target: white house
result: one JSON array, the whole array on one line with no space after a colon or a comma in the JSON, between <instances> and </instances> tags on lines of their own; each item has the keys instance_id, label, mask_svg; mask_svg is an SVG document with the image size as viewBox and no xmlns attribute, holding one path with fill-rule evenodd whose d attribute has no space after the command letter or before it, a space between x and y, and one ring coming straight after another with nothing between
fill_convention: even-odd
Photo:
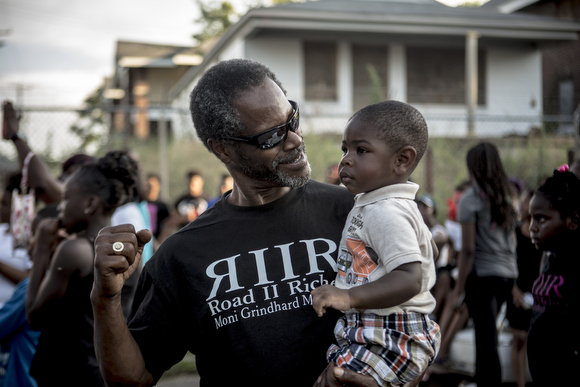
<instances>
[{"instance_id":1,"label":"white house","mask_svg":"<svg viewBox=\"0 0 580 387\"><path fill-rule=\"evenodd\" d=\"M247 58L267 64L283 83L290 98L299 102L303 119L302 129L306 132L341 131L349 117L361 106L384 99L396 99L415 105L428 119L431 136L463 136L469 134L492 136L514 133L525 134L531 127L539 124L542 113L541 47L560 42L577 40L580 23L541 16L501 13L494 9L448 7L434 0L318 0L250 10L240 21L229 29L204 59L201 65L191 68L169 92L173 106L182 108L189 105L189 95L197 80L208 67L222 60L233 58Z\"/></svg>"}]
</instances>

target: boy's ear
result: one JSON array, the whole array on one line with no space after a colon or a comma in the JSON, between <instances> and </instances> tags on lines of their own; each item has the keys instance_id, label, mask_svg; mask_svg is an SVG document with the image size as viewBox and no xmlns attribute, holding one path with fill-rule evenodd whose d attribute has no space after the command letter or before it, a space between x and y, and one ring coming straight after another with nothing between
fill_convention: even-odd
<instances>
[{"instance_id":1,"label":"boy's ear","mask_svg":"<svg viewBox=\"0 0 580 387\"><path fill-rule=\"evenodd\" d=\"M208 147L213 154L225 164L227 164L231 161L230 152L230 148L220 140L209 138L207 142Z\"/></svg>"},{"instance_id":2,"label":"boy's ear","mask_svg":"<svg viewBox=\"0 0 580 387\"><path fill-rule=\"evenodd\" d=\"M395 171L397 174L402 175L406 174L411 171L415 162L417 155L415 148L409 145L400 149L397 153L397 158L396 162Z\"/></svg>"}]
</instances>

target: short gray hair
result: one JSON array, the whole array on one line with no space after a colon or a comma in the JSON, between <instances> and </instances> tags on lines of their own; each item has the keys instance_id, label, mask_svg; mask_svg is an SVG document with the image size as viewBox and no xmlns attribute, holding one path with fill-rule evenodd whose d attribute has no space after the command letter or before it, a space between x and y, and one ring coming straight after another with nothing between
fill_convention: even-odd
<instances>
[{"instance_id":1,"label":"short gray hair","mask_svg":"<svg viewBox=\"0 0 580 387\"><path fill-rule=\"evenodd\" d=\"M244 131L244 126L240 119L237 111L233 106L233 100L238 97L240 93L258 86L268 78L275 82L286 95L286 92L282 85L268 67L255 61L244 59L234 59L220 62L208 69L195 86L190 96L190 110L193 123L198 136L207 148L208 138L221 139L238 135Z\"/></svg>"}]
</instances>

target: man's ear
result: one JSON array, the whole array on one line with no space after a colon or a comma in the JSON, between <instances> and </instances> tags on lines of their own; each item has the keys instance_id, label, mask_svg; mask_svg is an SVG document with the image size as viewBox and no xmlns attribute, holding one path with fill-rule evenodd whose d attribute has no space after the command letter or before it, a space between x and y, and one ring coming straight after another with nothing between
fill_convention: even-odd
<instances>
[{"instance_id":1,"label":"man's ear","mask_svg":"<svg viewBox=\"0 0 580 387\"><path fill-rule=\"evenodd\" d=\"M406 146L402 148L397 152L397 158L396 162L395 171L397 174L402 175L406 174L412 169L416 159L417 153L414 147L410 146Z\"/></svg>"},{"instance_id":2,"label":"man's ear","mask_svg":"<svg viewBox=\"0 0 580 387\"><path fill-rule=\"evenodd\" d=\"M231 147L227 147L221 140L210 138L207 141L207 145L211 152L219 159L225 164L231 163L230 151L231 153Z\"/></svg>"}]
</instances>

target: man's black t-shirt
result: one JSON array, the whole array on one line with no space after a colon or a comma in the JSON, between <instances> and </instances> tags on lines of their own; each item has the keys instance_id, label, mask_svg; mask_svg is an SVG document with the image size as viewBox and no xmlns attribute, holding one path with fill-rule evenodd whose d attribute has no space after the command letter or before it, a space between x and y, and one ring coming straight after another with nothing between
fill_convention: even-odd
<instances>
[{"instance_id":1,"label":"man's black t-shirt","mask_svg":"<svg viewBox=\"0 0 580 387\"><path fill-rule=\"evenodd\" d=\"M326 366L325 353L333 338L333 329L339 313L330 309L321 319L316 315L311 305L310 291L324 283L333 283L336 273L336 255L345 219L353 204L353 198L345 188L310 181L307 185L292 191L275 202L255 207L242 207L231 205L225 199L219 202L186 227L166 240L154 256L144 267L134 301L130 328L143 353L147 368L157 380L163 372L182 359L188 350L195 354L203 386L221 386L247 382L255 386L311 386Z\"/></svg>"}]
</instances>

